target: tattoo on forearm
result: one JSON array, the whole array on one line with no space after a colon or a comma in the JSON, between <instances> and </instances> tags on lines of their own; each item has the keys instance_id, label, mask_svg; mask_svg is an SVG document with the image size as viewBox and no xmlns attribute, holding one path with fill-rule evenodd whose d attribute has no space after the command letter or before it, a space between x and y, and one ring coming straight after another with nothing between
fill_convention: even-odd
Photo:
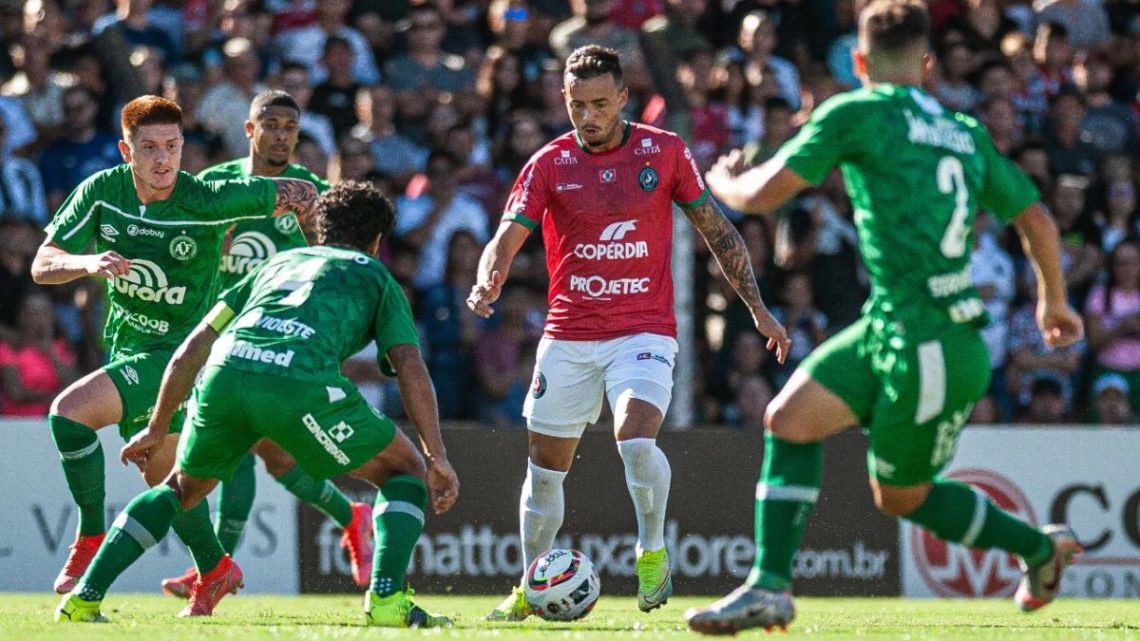
<instances>
[{"instance_id":1,"label":"tattoo on forearm","mask_svg":"<svg viewBox=\"0 0 1140 641\"><path fill-rule=\"evenodd\" d=\"M756 309L764 306L755 277L747 248L739 232L725 216L715 202L710 200L694 208L684 210L687 216L704 238L717 260L724 275L746 305L751 309Z\"/></svg>"},{"instance_id":2,"label":"tattoo on forearm","mask_svg":"<svg viewBox=\"0 0 1140 641\"><path fill-rule=\"evenodd\" d=\"M293 179L282 179L276 181L277 187L277 197L276 208L277 212L290 211L295 213L300 221L304 221L308 216L317 195L316 187L309 181Z\"/></svg>"}]
</instances>

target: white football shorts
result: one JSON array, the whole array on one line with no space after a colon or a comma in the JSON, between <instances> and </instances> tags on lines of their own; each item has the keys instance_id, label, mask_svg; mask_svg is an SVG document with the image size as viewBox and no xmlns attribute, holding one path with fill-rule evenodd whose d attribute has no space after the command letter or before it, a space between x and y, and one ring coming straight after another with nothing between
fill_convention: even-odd
<instances>
[{"instance_id":1,"label":"white football shorts","mask_svg":"<svg viewBox=\"0 0 1140 641\"><path fill-rule=\"evenodd\" d=\"M671 400L674 360L679 346L674 338L656 334L641 333L603 341L577 341L542 338L537 349L536 364L531 387L524 404L523 414L531 431L556 437L578 438L587 424L596 422L601 414L603 395L607 398L612 411L622 397L635 398L652 404L665 414Z\"/></svg>"}]
</instances>

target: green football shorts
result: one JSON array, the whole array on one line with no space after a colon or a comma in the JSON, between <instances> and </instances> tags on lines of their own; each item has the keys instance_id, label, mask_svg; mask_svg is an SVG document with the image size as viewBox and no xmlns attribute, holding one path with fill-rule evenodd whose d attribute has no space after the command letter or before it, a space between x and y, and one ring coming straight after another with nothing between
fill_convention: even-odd
<instances>
[{"instance_id":1,"label":"green football shorts","mask_svg":"<svg viewBox=\"0 0 1140 641\"><path fill-rule=\"evenodd\" d=\"M942 337L915 343L899 337L871 331L869 318L863 317L821 345L801 365L812 378L841 398L859 419L860 424L869 435L868 466L870 473L884 485L909 486L929 481L945 467L955 451L959 435L974 405L984 394L990 379L989 353L977 328L971 325L959 325L948 329Z\"/></svg>"},{"instance_id":2,"label":"green football shorts","mask_svg":"<svg viewBox=\"0 0 1140 641\"><path fill-rule=\"evenodd\" d=\"M172 358L173 352L164 350L137 354L120 358L109 363L103 369L113 382L119 394L122 406L122 417L118 424L120 436L126 441L145 428L154 409L163 375L167 364ZM176 433L182 430L185 413L183 409L179 409L172 418L170 432Z\"/></svg>"},{"instance_id":3,"label":"green football shorts","mask_svg":"<svg viewBox=\"0 0 1140 641\"><path fill-rule=\"evenodd\" d=\"M259 439L267 437L291 454L305 472L317 479L324 479L354 470L385 448L395 438L396 426L390 419L368 405L354 385L346 379L335 380L333 385L303 381L267 374L249 372L231 367L212 365L205 368L196 386L189 408L189 419L178 445L178 466L190 476L228 480L244 456Z\"/></svg>"}]
</instances>

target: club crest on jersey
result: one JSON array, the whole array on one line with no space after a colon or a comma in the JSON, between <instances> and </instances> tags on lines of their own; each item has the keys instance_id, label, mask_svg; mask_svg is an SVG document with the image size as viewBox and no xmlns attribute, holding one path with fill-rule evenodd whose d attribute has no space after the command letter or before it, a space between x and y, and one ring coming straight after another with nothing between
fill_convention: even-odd
<instances>
[{"instance_id":1,"label":"club crest on jersey","mask_svg":"<svg viewBox=\"0 0 1140 641\"><path fill-rule=\"evenodd\" d=\"M174 237L169 246L169 250L172 257L180 261L185 261L189 260L195 256L198 250L196 242L191 237L184 235Z\"/></svg>"},{"instance_id":2,"label":"club crest on jersey","mask_svg":"<svg viewBox=\"0 0 1140 641\"><path fill-rule=\"evenodd\" d=\"M599 178L600 182L605 183L613 183L616 178L616 171L613 169L605 169L599 171Z\"/></svg>"},{"instance_id":3,"label":"club crest on jersey","mask_svg":"<svg viewBox=\"0 0 1140 641\"><path fill-rule=\"evenodd\" d=\"M290 234L298 228L297 220L293 214L288 214L279 216L274 219L274 225L277 231L283 234Z\"/></svg>"},{"instance_id":4,"label":"club crest on jersey","mask_svg":"<svg viewBox=\"0 0 1140 641\"><path fill-rule=\"evenodd\" d=\"M531 394L535 399L539 399L545 394L547 387L547 382L543 373L539 372L536 372L531 388Z\"/></svg>"},{"instance_id":5,"label":"club crest on jersey","mask_svg":"<svg viewBox=\"0 0 1140 641\"><path fill-rule=\"evenodd\" d=\"M639 174L638 181L641 188L647 192L653 191L657 186L659 182L659 178L657 173L652 167L648 166L642 169Z\"/></svg>"}]
</instances>

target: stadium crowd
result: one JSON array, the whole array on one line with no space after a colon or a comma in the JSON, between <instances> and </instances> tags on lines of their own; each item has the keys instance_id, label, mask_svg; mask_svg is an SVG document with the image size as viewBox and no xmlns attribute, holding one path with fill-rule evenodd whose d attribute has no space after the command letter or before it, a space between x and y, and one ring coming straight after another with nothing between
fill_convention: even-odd
<instances>
[{"instance_id":1,"label":"stadium crowd","mask_svg":"<svg viewBox=\"0 0 1140 641\"><path fill-rule=\"evenodd\" d=\"M75 186L90 174L122 162L116 145L120 107L135 96L151 93L177 100L185 112L184 170L191 172L249 153L244 124L251 98L266 87L288 91L305 110L295 161L328 180L370 180L395 198L398 224L381 255L412 301L443 417L518 428L545 311L546 271L539 233L521 251L495 315L486 321L464 309L482 247L494 230L513 179L534 150L571 128L563 100L560 62L575 47L595 41L620 51L631 96L627 118L679 131L704 169L730 148L743 147L754 164L769 158L821 102L856 85L848 54L856 37L852 0L116 0L0 0L0 319L0 415L43 416L61 388L102 363L102 283L91 278L45 289L33 285L28 268L51 215ZM1033 275L1012 232L979 215L971 270L992 319L985 331L994 372L990 392L975 409L972 422L1131 423L1140 412L1140 155L1140 3L1129 0L931 0L935 59L927 90L946 106L973 114L987 126L997 145L1035 179L1063 234L1065 270L1074 306L1085 314L1088 341L1058 351L1048 351L1034 322ZM856 318L868 289L859 260L851 206L837 172L772 218L735 216L767 301L794 337L790 363L779 367L702 241L695 241L695 335L678 339L698 354L701 375L693 378L700 424L758 425L767 404L808 351ZM375 354L361 353L344 368L390 416L401 416L394 385L375 366Z\"/></svg>"}]
</instances>

